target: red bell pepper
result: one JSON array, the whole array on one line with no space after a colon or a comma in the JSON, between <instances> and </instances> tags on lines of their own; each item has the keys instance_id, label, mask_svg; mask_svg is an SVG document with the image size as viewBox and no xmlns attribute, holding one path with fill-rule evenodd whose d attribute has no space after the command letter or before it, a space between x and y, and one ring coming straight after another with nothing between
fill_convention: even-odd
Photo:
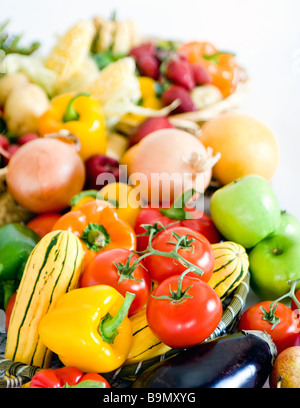
<instances>
[{"instance_id":1,"label":"red bell pepper","mask_svg":"<svg viewBox=\"0 0 300 408\"><path fill-rule=\"evenodd\" d=\"M41 370L34 375L31 380L29 388L111 388L110 385L105 378L100 375L96 373L89 373L85 374L77 368L72 366L65 366L67 367L58 368L54 369L54 368L45 369Z\"/></svg>"}]
</instances>

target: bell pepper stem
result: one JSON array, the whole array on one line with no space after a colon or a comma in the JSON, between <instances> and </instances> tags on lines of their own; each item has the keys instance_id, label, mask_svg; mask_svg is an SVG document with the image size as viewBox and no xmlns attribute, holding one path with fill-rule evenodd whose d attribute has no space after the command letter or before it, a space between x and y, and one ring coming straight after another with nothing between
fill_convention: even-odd
<instances>
[{"instance_id":1,"label":"bell pepper stem","mask_svg":"<svg viewBox=\"0 0 300 408\"><path fill-rule=\"evenodd\" d=\"M160 212L165 216L169 217L171 219L183 220L188 219L192 219L192 215L191 215L190 211L185 211L185 208L188 202L194 197L197 192L194 188L190 190L186 191L179 197L174 201L170 208L160 208Z\"/></svg>"},{"instance_id":2,"label":"bell pepper stem","mask_svg":"<svg viewBox=\"0 0 300 408\"><path fill-rule=\"evenodd\" d=\"M64 113L63 118L63 122L76 121L78 120L80 116L78 112L74 109L73 103L78 97L83 96L90 96L89 93L80 93L71 98L71 99L68 104Z\"/></svg>"},{"instance_id":3,"label":"bell pepper stem","mask_svg":"<svg viewBox=\"0 0 300 408\"><path fill-rule=\"evenodd\" d=\"M113 343L114 340L118 333L118 329L121 324L126 316L131 305L136 295L127 291L124 300L120 309L117 314L113 317L108 313L102 320L100 327L100 332L102 339L108 343Z\"/></svg>"},{"instance_id":4,"label":"bell pepper stem","mask_svg":"<svg viewBox=\"0 0 300 408\"><path fill-rule=\"evenodd\" d=\"M83 232L80 238L87 246L90 249L94 251L98 251L102 249L108 244L110 243L110 237L108 233L103 225L93 223L89 223L88 225Z\"/></svg>"},{"instance_id":5,"label":"bell pepper stem","mask_svg":"<svg viewBox=\"0 0 300 408\"><path fill-rule=\"evenodd\" d=\"M223 54L229 54L233 56L235 56L235 53L226 51L219 51L212 54L203 54L202 56L205 60L214 62L214 63L218 64L218 56L219 56Z\"/></svg>"},{"instance_id":6,"label":"bell pepper stem","mask_svg":"<svg viewBox=\"0 0 300 408\"><path fill-rule=\"evenodd\" d=\"M99 191L97 190L95 190L91 189L93 190L85 190L79 193L72 197L70 201L69 200L69 205L72 207L78 204L80 200L86 197L96 198L94 199L96 199L99 193Z\"/></svg>"}]
</instances>

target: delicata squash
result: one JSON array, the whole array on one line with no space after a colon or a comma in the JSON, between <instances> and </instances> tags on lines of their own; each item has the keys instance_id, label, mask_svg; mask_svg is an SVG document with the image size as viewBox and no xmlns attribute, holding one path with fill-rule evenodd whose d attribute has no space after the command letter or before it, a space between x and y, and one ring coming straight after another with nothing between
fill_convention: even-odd
<instances>
[{"instance_id":1,"label":"delicata squash","mask_svg":"<svg viewBox=\"0 0 300 408\"><path fill-rule=\"evenodd\" d=\"M222 301L234 290L245 277L248 272L249 264L248 256L244 247L232 241L226 241L218 243L212 244L212 247L214 255L214 266L213 273L208 283L217 293Z\"/></svg>"},{"instance_id":2,"label":"delicata squash","mask_svg":"<svg viewBox=\"0 0 300 408\"><path fill-rule=\"evenodd\" d=\"M66 231L55 231L49 233L42 238L31 253L26 264L20 284L17 291L16 299L9 325L5 354L5 358L18 362L43 368L48 368L50 364L52 353L40 340L38 333L38 327L41 319L52 307L52 306L61 295L77 287L80 274L82 270L83 256L83 251L82 246L78 238L72 232Z\"/></svg>"}]
</instances>

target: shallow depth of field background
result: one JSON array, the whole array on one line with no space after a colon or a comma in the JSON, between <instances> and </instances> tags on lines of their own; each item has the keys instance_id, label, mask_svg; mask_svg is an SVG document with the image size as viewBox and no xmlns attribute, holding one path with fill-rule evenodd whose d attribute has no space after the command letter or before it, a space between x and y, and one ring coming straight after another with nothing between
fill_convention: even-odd
<instances>
[{"instance_id":1,"label":"shallow depth of field background","mask_svg":"<svg viewBox=\"0 0 300 408\"><path fill-rule=\"evenodd\" d=\"M20 0L11 0L6 3L2 0L0 23L10 19L9 30L13 33L24 33L24 43L39 39L42 43L41 53L46 54L55 42L56 36L62 34L80 19L88 19L98 15L109 18L115 10L119 19L131 18L137 22L141 34L158 36L166 39L185 40L206 40L212 42L221 49L235 52L239 63L247 69L251 80L249 91L240 107L241 111L252 115L261 120L272 129L278 139L281 156L280 165L272 182L282 208L300 218L300 195L299 190L300 158L299 154L300 138L300 27L298 19L300 12L300 2L296 0L247 0L242 2L238 0L205 0L187 0L183 1L165 0L112 0L108 1L94 0L29 0L25 2Z\"/></svg>"}]
</instances>

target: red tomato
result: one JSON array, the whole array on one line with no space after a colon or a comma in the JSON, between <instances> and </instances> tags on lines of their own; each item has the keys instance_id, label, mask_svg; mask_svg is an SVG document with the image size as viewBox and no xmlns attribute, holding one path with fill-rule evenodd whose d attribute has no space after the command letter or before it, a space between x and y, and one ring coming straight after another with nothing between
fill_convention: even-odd
<instances>
[{"instance_id":1,"label":"red tomato","mask_svg":"<svg viewBox=\"0 0 300 408\"><path fill-rule=\"evenodd\" d=\"M140 257L136 254L133 254L130 250L117 248L103 252L97 255L83 272L80 279L79 286L82 287L92 286L102 284L108 285L113 287L118 290L124 297L127 291L133 293L136 295L130 307L128 315L131 315L140 310L147 303L151 290L151 280L142 260L134 270L129 267ZM121 266L122 270L118 270L115 264L119 264L126 265L130 255L132 256L126 268Z\"/></svg>"},{"instance_id":2,"label":"red tomato","mask_svg":"<svg viewBox=\"0 0 300 408\"><path fill-rule=\"evenodd\" d=\"M10 319L15 302L16 297L17 293L16 291L11 297L10 297L5 310L5 324L6 332L8 332L8 330Z\"/></svg>"},{"instance_id":3,"label":"red tomato","mask_svg":"<svg viewBox=\"0 0 300 408\"><path fill-rule=\"evenodd\" d=\"M42 214L37 216L31 220L27 223L27 226L38 234L41 238L45 236L47 233L51 232L52 228L59 218L61 218L61 214L57 213L45 213L47 214Z\"/></svg>"},{"instance_id":4,"label":"red tomato","mask_svg":"<svg viewBox=\"0 0 300 408\"><path fill-rule=\"evenodd\" d=\"M191 219L183 220L174 219L164 215L159 208L144 208L139 214L136 220L135 227L135 231L136 235L139 235L145 233L145 229L141 226L144 224L148 224L152 225L159 222L164 226L170 225L170 228L172 228L176 225L186 227L198 232L205 236L211 243L215 243L220 242L221 238L220 234L212 220L208 215L203 212L200 213L195 211L189 213L195 218ZM142 251L146 249L148 244L148 236L141 236L137 238L137 250Z\"/></svg>"},{"instance_id":5,"label":"red tomato","mask_svg":"<svg viewBox=\"0 0 300 408\"><path fill-rule=\"evenodd\" d=\"M181 226L189 228L204 235L209 241L211 244L215 243L220 242L221 238L220 234L212 220L207 214L203 213L202 212L201 217L193 219L183 220L180 223Z\"/></svg>"},{"instance_id":6,"label":"red tomato","mask_svg":"<svg viewBox=\"0 0 300 408\"><path fill-rule=\"evenodd\" d=\"M295 346L300 344L300 324L296 315L289 307L282 303L278 302L275 303L277 306L275 310L273 308L273 313L276 318L280 319L274 328L275 319L272 323L264 319L264 313L261 307L268 313L270 310L271 301L263 301L248 308L242 315L238 327L239 331L246 330L259 330L269 334L277 348L278 354L285 349L289 347Z\"/></svg>"},{"instance_id":7,"label":"red tomato","mask_svg":"<svg viewBox=\"0 0 300 408\"><path fill-rule=\"evenodd\" d=\"M143 251L147 248L149 239L149 235L143 236L138 236L145 233L146 231L142 225L153 225L156 223L160 223L164 226L174 223L178 223L175 225L179 225L179 220L172 220L168 217L163 215L158 208L144 208L137 217L134 229L137 236L136 238L137 246L137 251Z\"/></svg>"},{"instance_id":8,"label":"red tomato","mask_svg":"<svg viewBox=\"0 0 300 408\"><path fill-rule=\"evenodd\" d=\"M179 276L175 275L165 280L156 287L149 299L146 312L149 327L158 338L164 343L170 347L175 348L181 348L190 347L200 343L206 339L217 328L222 316L222 304L217 294L208 284L197 278L189 276L185 276L182 281L181 292L188 296L175 300L163 298L159 299L156 297L162 297L171 296L171 290L177 293L179 284Z\"/></svg>"},{"instance_id":9,"label":"red tomato","mask_svg":"<svg viewBox=\"0 0 300 408\"><path fill-rule=\"evenodd\" d=\"M204 271L202 277L191 272L190 275L199 278L207 283L212 275L214 264L214 257L211 245L207 239L202 235L188 228L182 227L173 227L157 234L152 241L152 248L159 251L166 252L171 252L175 247L177 240L173 234L177 234L180 236L187 236L187 240L195 240L189 246L178 250L178 254L188 261L200 268ZM179 275L187 269L187 267L178 261L171 258L160 255L150 255L144 259L145 265L153 281L160 282L169 277L175 275Z\"/></svg>"},{"instance_id":10,"label":"red tomato","mask_svg":"<svg viewBox=\"0 0 300 408\"><path fill-rule=\"evenodd\" d=\"M291 303L291 308L298 316L299 319L300 317L300 310L298 306L294 300L292 300ZM300 302L300 289L298 289L295 293L295 295L298 301Z\"/></svg>"}]
</instances>

